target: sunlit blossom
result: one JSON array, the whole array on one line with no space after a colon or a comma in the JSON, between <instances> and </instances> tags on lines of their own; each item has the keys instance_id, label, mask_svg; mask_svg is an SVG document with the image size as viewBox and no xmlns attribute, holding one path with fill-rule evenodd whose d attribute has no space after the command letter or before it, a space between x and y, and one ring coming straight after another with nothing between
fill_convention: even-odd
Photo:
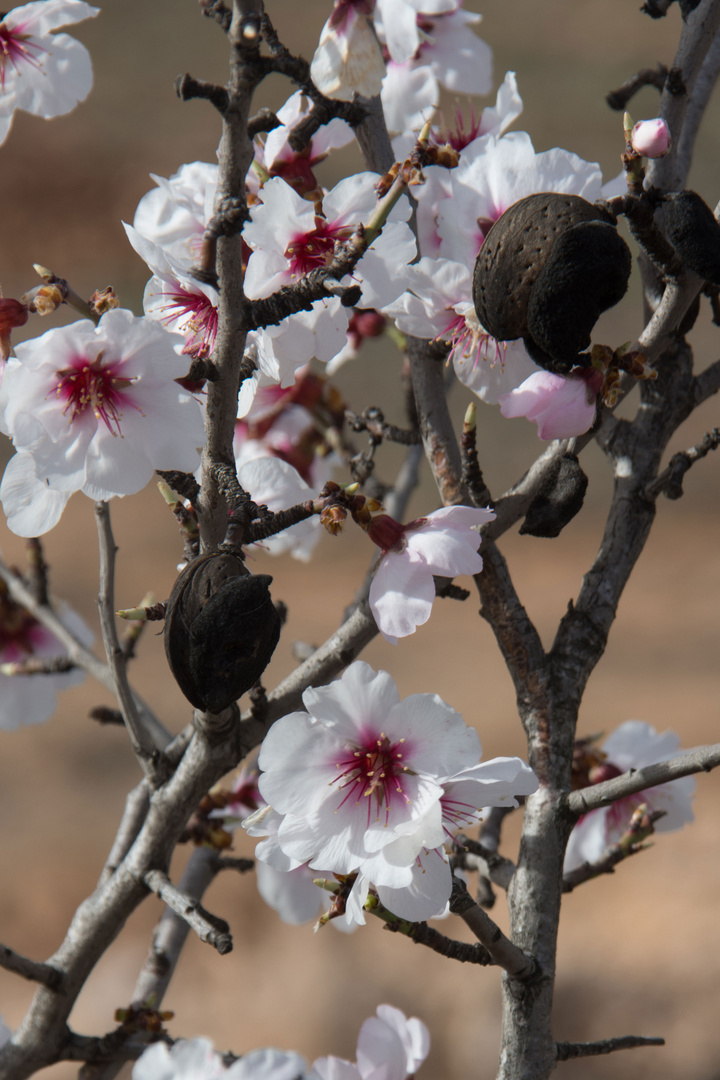
<instances>
[{"instance_id":1,"label":"sunlit blossom","mask_svg":"<svg viewBox=\"0 0 720 1080\"><path fill-rule=\"evenodd\" d=\"M89 95L93 80L91 60L86 48L68 34L52 32L62 26L79 22L98 14L100 9L79 0L34 0L2 15L0 22L0 144L9 133L15 111L19 109L46 118L51 118L66 114Z\"/></svg>"}]
</instances>

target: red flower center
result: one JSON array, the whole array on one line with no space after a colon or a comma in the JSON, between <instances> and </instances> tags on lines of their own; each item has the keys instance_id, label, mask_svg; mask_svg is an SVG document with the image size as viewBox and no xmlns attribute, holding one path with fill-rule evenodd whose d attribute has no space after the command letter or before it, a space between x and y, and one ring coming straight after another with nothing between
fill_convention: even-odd
<instances>
[{"instance_id":1,"label":"red flower center","mask_svg":"<svg viewBox=\"0 0 720 1080\"><path fill-rule=\"evenodd\" d=\"M59 379L53 391L65 402L64 414L70 413L71 423L91 410L97 420L101 420L114 435L121 435L120 426L123 406L131 406L142 411L124 392L134 381L117 375L113 363L103 365L103 350L91 362L85 357L77 357L70 366L57 372Z\"/></svg>"},{"instance_id":2,"label":"red flower center","mask_svg":"<svg viewBox=\"0 0 720 1080\"><path fill-rule=\"evenodd\" d=\"M352 227L344 227L339 223L329 223L322 218L316 216L315 221L316 225L315 229L295 236L285 250L285 256L289 261L291 274L299 276L326 265L332 260L336 242L346 239L353 232Z\"/></svg>"},{"instance_id":3,"label":"red flower center","mask_svg":"<svg viewBox=\"0 0 720 1080\"><path fill-rule=\"evenodd\" d=\"M393 744L386 734L382 733L377 738L370 736L366 745L354 748L336 762L339 773L336 782L341 789L348 789L340 805L353 798L358 805L363 798L367 798L368 825L372 819L372 804L374 800L378 818L383 806L387 822L392 801L399 799L406 804L410 800L403 788L402 779L407 767L403 762L404 753L403 738Z\"/></svg>"},{"instance_id":4,"label":"red flower center","mask_svg":"<svg viewBox=\"0 0 720 1080\"><path fill-rule=\"evenodd\" d=\"M47 51L41 46L30 41L30 35L22 33L22 25L11 28L0 22L0 87L4 92L5 86L6 67L9 62L17 72L19 62L27 62L36 67L41 67L37 55Z\"/></svg>"}]
</instances>

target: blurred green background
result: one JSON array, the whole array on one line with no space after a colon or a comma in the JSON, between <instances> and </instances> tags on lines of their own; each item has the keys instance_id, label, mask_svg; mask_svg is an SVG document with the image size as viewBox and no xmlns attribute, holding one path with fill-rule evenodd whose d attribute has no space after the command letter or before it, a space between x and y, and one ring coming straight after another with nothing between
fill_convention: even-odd
<instances>
[{"instance_id":1,"label":"blurred green background","mask_svg":"<svg viewBox=\"0 0 720 1080\"><path fill-rule=\"evenodd\" d=\"M127 244L120 221L131 221L139 198L152 186L147 173L169 176L185 161L214 160L221 125L209 104L177 101L172 84L178 73L224 82L227 56L225 36L190 0L106 0L98 17L72 30L92 51L95 90L72 114L49 122L20 113L2 150L0 278L5 296L17 296L36 283L31 263L40 262L67 278L83 296L112 283L125 305L139 313L147 269ZM421 1017L430 1027L434 1051L421 1076L446 1080L495 1077L499 1032L499 974L452 964L370 926L352 936L285 927L257 898L253 880L224 876L210 889L205 906L230 921L236 949L223 959L192 937L164 1005L176 1012L171 1034L205 1034L237 1052L272 1043L301 1051L309 1058L332 1052L352 1059L360 1022L385 1000ZM633 1033L665 1036L669 1045L560 1066L569 1080L598 1077L713 1080L720 1076L720 979L718 778L698 779L697 825L666 837L605 880L591 883L566 898L560 940L555 1033L558 1039L576 1041ZM97 728L85 717L107 694L87 684L62 696L58 715L44 727L3 735L0 745L0 811L5 824L0 867L0 940L38 959L57 948L73 911L96 881L128 788L139 776L122 731ZM654 532L622 602L607 654L590 682L581 717L581 734L608 731L631 716L680 732L684 747L718 739L718 589L720 578L717 462L709 458L690 472L681 502L661 502ZM516 71L526 111L514 127L528 130L538 151L560 145L601 164L606 180L618 173L622 119L605 106L604 96L639 68L671 63L680 24L679 10L654 23L626 0L487 0L480 32L495 50L495 85L509 68ZM436 691L478 728L486 755L525 753L510 681L473 597L464 605L438 603L429 624L396 648L375 641L364 657L394 674L402 693ZM591 446L582 458L591 480L587 509L553 543L511 534L502 540L519 592L547 643L597 549L612 483L600 454ZM323 537L312 564L257 554L255 565L275 575L273 594L289 602L290 618L266 682L271 686L292 668L291 641L321 642L335 628L372 554L363 536ZM149 587L161 599L169 594L181 550L173 522L152 485L139 496L111 504L119 548L118 606L135 604ZM161 905L151 897L136 914L89 981L70 1023L84 1034L111 1030L114 1010L127 1004ZM91 503L77 495L46 543L54 588L96 626L97 555ZM480 455L491 490L500 492L528 467L540 445L530 423L502 421L496 408L480 407ZM373 343L337 377L348 404L356 410L381 403L390 419L403 423L398 383L399 359L389 343ZM185 725L189 709L166 671L161 640L150 627L132 673L137 686L174 731ZM267 6L282 40L309 58L330 5L324 1L270 0ZM718 199L719 125L716 101L704 121L691 183L713 206ZM627 300L601 323L601 340L617 345L642 329L636 281ZM20 1021L32 993L32 986L0 971L0 1010L11 1027ZM710 401L684 426L671 449L688 447L718 421L717 401ZM718 356L718 341L705 306L693 336L699 368ZM319 174L328 187L359 161L352 151L324 163ZM292 89L275 77L260 89L256 103L278 107ZM630 106L636 120L655 115L658 94L645 89ZM426 477L407 514L410 518L437 505ZM24 544L0 525L3 554L21 564ZM452 403L459 423L468 397L456 387ZM384 451L377 468L387 477L398 457ZM513 856L519 822L510 822L505 853ZM62 1064L47 1073L57 1080L74 1075L75 1067ZM32 336L52 325L35 321L16 336ZM493 914L507 926L501 897ZM240 836L237 853L251 849ZM179 878L182 852L171 872Z\"/></svg>"}]
</instances>

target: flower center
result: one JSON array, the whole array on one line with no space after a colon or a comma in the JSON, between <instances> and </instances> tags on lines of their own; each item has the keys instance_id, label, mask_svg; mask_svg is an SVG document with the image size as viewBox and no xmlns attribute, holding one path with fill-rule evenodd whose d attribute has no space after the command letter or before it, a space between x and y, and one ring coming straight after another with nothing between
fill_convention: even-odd
<instances>
[{"instance_id":1,"label":"flower center","mask_svg":"<svg viewBox=\"0 0 720 1080\"><path fill-rule=\"evenodd\" d=\"M351 799L355 799L357 806L364 797L368 799L368 825L372 817L372 807L374 803L378 819L384 807L385 818L387 823L392 802L399 799L407 804L410 800L403 788L402 779L408 768L403 762L403 738L393 744L386 734L381 733L379 737L364 747L357 747L349 751L347 755L336 762L339 772L335 782L346 793L340 805Z\"/></svg>"},{"instance_id":2,"label":"flower center","mask_svg":"<svg viewBox=\"0 0 720 1080\"><path fill-rule=\"evenodd\" d=\"M326 266L333 258L335 245L338 240L346 239L352 232L352 227L344 227L338 223L331 224L319 217L315 218L316 227L312 230L295 236L285 250L285 256L289 261L291 274L300 276L318 268Z\"/></svg>"},{"instance_id":3,"label":"flower center","mask_svg":"<svg viewBox=\"0 0 720 1080\"><path fill-rule=\"evenodd\" d=\"M177 320L182 333L187 335L186 343L182 352L199 357L208 357L213 350L217 333L218 314L217 309L203 293L186 291L179 286L174 290L163 294L168 300L163 309L168 313L163 317L162 322L170 323Z\"/></svg>"},{"instance_id":4,"label":"flower center","mask_svg":"<svg viewBox=\"0 0 720 1080\"><path fill-rule=\"evenodd\" d=\"M24 609L12 601L7 594L7 589L3 581L0 585L0 653L4 662L14 662L33 654L36 645L43 636L44 632L37 620Z\"/></svg>"},{"instance_id":5,"label":"flower center","mask_svg":"<svg viewBox=\"0 0 720 1080\"><path fill-rule=\"evenodd\" d=\"M58 397L65 402L64 414L70 413L71 423L91 409L97 420L102 420L113 435L121 435L120 426L123 405L129 405L141 411L123 392L134 380L116 376L112 364L103 367L103 350L91 363L84 357L79 357L68 367L57 372L59 378L54 390Z\"/></svg>"},{"instance_id":6,"label":"flower center","mask_svg":"<svg viewBox=\"0 0 720 1080\"><path fill-rule=\"evenodd\" d=\"M0 26L0 88L3 92L5 88L6 68L9 62L17 72L19 62L27 62L37 68L41 67L37 55L47 51L41 46L31 42L30 35L21 33L21 25L12 28L8 27L1 21Z\"/></svg>"},{"instance_id":7,"label":"flower center","mask_svg":"<svg viewBox=\"0 0 720 1080\"><path fill-rule=\"evenodd\" d=\"M504 365L507 343L498 341L486 332L479 323L476 316L471 311L466 314L458 314L441 337L449 340L451 351L448 358L459 364L466 360L471 360L473 372L481 362L488 363L491 368L498 364L502 367Z\"/></svg>"}]
</instances>

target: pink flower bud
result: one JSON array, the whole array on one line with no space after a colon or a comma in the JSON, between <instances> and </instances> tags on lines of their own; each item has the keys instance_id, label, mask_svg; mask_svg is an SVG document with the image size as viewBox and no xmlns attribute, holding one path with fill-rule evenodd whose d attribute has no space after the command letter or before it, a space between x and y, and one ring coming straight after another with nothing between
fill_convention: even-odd
<instances>
[{"instance_id":1,"label":"pink flower bud","mask_svg":"<svg viewBox=\"0 0 720 1080\"><path fill-rule=\"evenodd\" d=\"M665 121L660 118L638 122L633 128L631 138L631 144L635 152L645 157L652 158L658 158L667 154L670 148L671 142L670 131Z\"/></svg>"}]
</instances>

